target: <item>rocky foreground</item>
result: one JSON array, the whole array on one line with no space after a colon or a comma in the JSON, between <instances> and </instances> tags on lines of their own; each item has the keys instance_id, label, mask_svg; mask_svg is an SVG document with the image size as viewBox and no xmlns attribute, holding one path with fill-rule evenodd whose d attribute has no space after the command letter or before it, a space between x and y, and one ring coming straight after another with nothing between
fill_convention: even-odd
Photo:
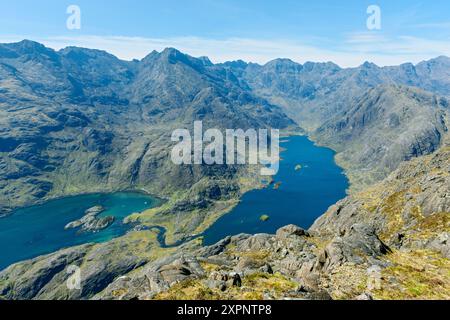
<instances>
[{"instance_id":1,"label":"rocky foreground","mask_svg":"<svg viewBox=\"0 0 450 320\"><path fill-rule=\"evenodd\" d=\"M151 231L132 232L121 238L102 244L92 244L66 249L50 255L14 265L0 273L0 297L4 299L450 299L450 147L442 147L438 152L403 164L384 181L363 192L350 196L332 207L307 231L292 225L279 229L276 234L242 235L227 238L212 246L203 247L199 239L188 242L177 248L162 249L157 245L156 234ZM72 265L81 267L81 290L68 290L66 283L68 277L67 268Z\"/></svg>"}]
</instances>

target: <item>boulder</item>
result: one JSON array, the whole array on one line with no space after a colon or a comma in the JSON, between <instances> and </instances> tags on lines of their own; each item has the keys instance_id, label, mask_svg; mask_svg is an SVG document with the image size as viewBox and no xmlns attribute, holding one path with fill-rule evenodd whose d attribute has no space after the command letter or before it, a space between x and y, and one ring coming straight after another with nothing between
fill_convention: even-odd
<instances>
[{"instance_id":1,"label":"boulder","mask_svg":"<svg viewBox=\"0 0 450 320\"><path fill-rule=\"evenodd\" d=\"M305 236L309 236L309 233L305 230L297 226L293 225L288 225L277 230L276 235L277 239L282 240L286 239L292 236L297 237Z\"/></svg>"},{"instance_id":2,"label":"boulder","mask_svg":"<svg viewBox=\"0 0 450 320\"><path fill-rule=\"evenodd\" d=\"M391 249L382 242L377 235L373 227L363 224L354 224L344 235L334 238L330 244L325 249L319 257L317 261L318 267L326 271L330 271L336 267L340 266L347 262L357 264L362 264L369 258L376 259L392 251Z\"/></svg>"}]
</instances>

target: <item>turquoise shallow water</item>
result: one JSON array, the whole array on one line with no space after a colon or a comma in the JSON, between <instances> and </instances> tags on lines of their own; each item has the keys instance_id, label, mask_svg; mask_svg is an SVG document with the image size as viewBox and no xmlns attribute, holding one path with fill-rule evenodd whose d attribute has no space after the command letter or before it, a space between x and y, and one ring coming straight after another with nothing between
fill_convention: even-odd
<instances>
[{"instance_id":1,"label":"turquoise shallow water","mask_svg":"<svg viewBox=\"0 0 450 320\"><path fill-rule=\"evenodd\" d=\"M331 149L315 146L307 137L301 136L289 137L287 142L280 143L282 147L288 149L281 154L280 170L274 178L274 182L281 182L279 189L275 190L272 185L266 189L252 191L244 195L241 202L229 213L221 218L204 233L204 245L213 244L227 236L242 233L254 234L259 233L274 233L278 228L290 224L295 224L304 228L309 228L315 220L327 210L329 206L346 196L346 191L349 185L343 170L334 163L334 153ZM259 219L263 214L270 217L268 221L263 222ZM302 165L301 170L295 171L296 165Z\"/></svg>"},{"instance_id":2,"label":"turquoise shallow water","mask_svg":"<svg viewBox=\"0 0 450 320\"><path fill-rule=\"evenodd\" d=\"M122 192L124 193L82 195L49 201L42 205L19 209L15 211L13 215L0 219L0 270L13 263L56 251L63 248L90 242L104 242L124 234L131 227L122 223L123 218L135 212L139 212L158 205L159 200L140 193ZM117 220L108 228L96 233L85 233L77 234L77 230L64 230L65 224L83 217L85 210L97 205L101 205L106 209L100 216L115 216Z\"/></svg>"}]
</instances>

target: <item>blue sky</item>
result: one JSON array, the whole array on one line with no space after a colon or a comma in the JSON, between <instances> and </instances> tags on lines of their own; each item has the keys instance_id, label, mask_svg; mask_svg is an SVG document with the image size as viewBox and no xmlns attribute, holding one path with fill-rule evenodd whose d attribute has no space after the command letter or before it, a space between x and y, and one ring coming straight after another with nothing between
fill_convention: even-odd
<instances>
[{"instance_id":1,"label":"blue sky","mask_svg":"<svg viewBox=\"0 0 450 320\"><path fill-rule=\"evenodd\" d=\"M381 65L391 65L406 62L417 62L441 55L450 55L450 0L399 0L391 1L371 0L316 0L312 1L292 0L271 1L239 0L192 0L188 1L162 0L89 0L44 0L38 1L13 0L0 0L0 42L13 42L26 38L38 41L56 49L71 45L102 49L106 50L124 59L141 58L151 51L170 46L195 56L208 56L215 62L239 59L262 63L278 57L290 58L301 63L308 61L333 61L343 66L356 66L368 60ZM67 7L73 4L81 8L81 30L67 30ZM369 16L366 11L369 5L378 5L381 10L381 30L368 30L366 23Z\"/></svg>"}]
</instances>

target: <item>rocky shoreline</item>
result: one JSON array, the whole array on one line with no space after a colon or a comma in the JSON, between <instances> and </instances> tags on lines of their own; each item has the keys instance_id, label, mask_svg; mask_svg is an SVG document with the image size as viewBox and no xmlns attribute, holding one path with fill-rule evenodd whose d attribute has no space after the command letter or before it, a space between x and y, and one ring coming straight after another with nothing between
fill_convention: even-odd
<instances>
[{"instance_id":1,"label":"rocky shoreline","mask_svg":"<svg viewBox=\"0 0 450 320\"><path fill-rule=\"evenodd\" d=\"M12 213L12 209L8 207L0 207L0 219L8 216Z\"/></svg>"}]
</instances>

